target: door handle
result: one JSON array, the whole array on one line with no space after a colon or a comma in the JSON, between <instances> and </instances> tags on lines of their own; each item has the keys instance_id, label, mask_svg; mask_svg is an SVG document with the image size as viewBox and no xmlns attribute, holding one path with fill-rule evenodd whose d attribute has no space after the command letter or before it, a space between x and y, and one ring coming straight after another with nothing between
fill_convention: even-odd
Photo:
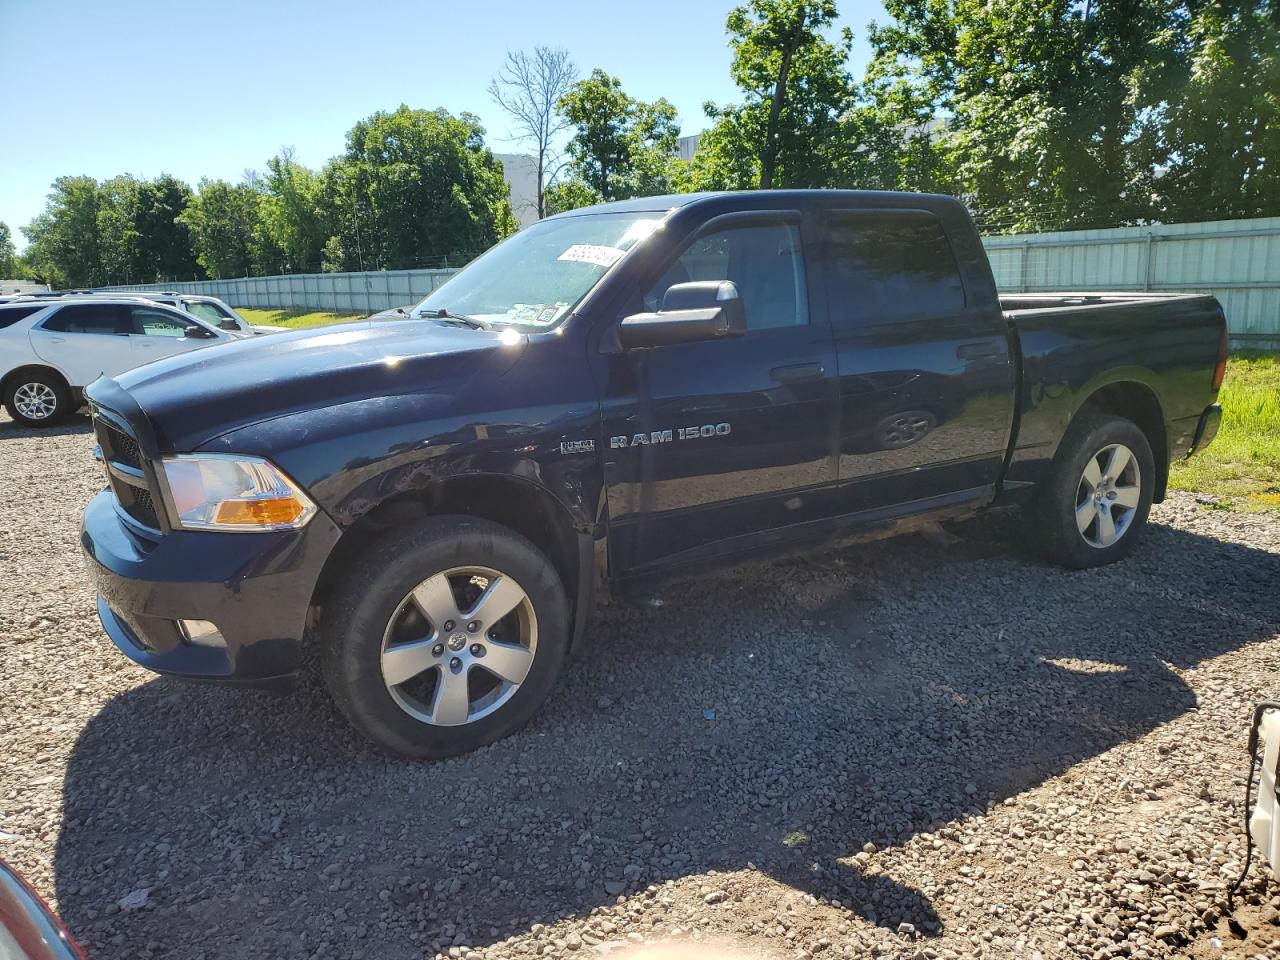
<instances>
[{"instance_id":1,"label":"door handle","mask_svg":"<svg viewBox=\"0 0 1280 960\"><path fill-rule=\"evenodd\" d=\"M1002 341L983 341L959 345L956 350L956 356L963 360L972 360L1000 356L1005 353L1005 347Z\"/></svg>"},{"instance_id":2,"label":"door handle","mask_svg":"<svg viewBox=\"0 0 1280 960\"><path fill-rule=\"evenodd\" d=\"M770 374L773 381L780 384L792 384L822 379L825 372L823 364L814 362L779 366L772 369Z\"/></svg>"}]
</instances>

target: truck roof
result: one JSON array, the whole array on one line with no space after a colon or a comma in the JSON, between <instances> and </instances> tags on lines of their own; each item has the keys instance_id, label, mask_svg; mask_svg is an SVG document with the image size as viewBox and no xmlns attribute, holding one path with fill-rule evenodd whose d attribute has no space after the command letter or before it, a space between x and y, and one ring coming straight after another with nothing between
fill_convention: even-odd
<instances>
[{"instance_id":1,"label":"truck roof","mask_svg":"<svg viewBox=\"0 0 1280 960\"><path fill-rule=\"evenodd\" d=\"M871 206L884 206L886 201L930 205L953 206L963 209L963 205L955 198L947 195L896 191L817 189L779 189L771 190L710 191L640 197L592 205L560 213L549 219L566 218L579 215L607 212L664 212L699 203L738 197L759 201L761 197L770 197L773 202L809 202L819 197L829 204L865 204Z\"/></svg>"}]
</instances>

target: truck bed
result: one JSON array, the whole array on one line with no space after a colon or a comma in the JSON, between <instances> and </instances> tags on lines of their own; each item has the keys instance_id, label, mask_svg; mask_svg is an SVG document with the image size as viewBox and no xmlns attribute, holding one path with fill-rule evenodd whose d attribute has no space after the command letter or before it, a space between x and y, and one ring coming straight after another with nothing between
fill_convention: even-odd
<instances>
[{"instance_id":1,"label":"truck bed","mask_svg":"<svg viewBox=\"0 0 1280 960\"><path fill-rule=\"evenodd\" d=\"M1001 295L998 299L1022 358L1014 444L1006 477L1007 489L1036 481L1052 459L1058 443L1082 402L1104 390L1125 392L1115 399L1118 409L1164 437L1168 459L1178 459L1188 454L1202 412L1217 394L1212 384L1215 361L1224 345L1225 321L1220 305L1213 296L1182 293L1102 292L1050 292ZM1156 498L1162 498L1165 469L1161 463Z\"/></svg>"}]
</instances>

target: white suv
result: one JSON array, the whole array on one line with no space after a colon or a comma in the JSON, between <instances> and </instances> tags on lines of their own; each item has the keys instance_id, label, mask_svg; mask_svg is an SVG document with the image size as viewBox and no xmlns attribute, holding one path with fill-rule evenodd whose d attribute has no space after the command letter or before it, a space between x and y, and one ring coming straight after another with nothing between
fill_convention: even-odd
<instances>
[{"instance_id":1,"label":"white suv","mask_svg":"<svg viewBox=\"0 0 1280 960\"><path fill-rule=\"evenodd\" d=\"M135 298L98 296L77 298L19 300L0 305L0 397L11 417L24 426L49 426L83 405L82 389L101 375L113 376L152 360L203 347L243 339L253 335L221 330L179 310Z\"/></svg>"}]
</instances>

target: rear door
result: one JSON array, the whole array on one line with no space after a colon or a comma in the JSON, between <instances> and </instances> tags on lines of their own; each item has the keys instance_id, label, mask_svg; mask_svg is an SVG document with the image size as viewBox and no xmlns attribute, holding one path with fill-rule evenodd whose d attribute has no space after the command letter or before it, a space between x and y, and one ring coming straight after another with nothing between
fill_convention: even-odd
<instances>
[{"instance_id":1,"label":"rear door","mask_svg":"<svg viewBox=\"0 0 1280 960\"><path fill-rule=\"evenodd\" d=\"M695 560L744 548L793 524L830 516L835 494L835 355L825 316L811 308L800 212L733 214L710 221L664 265L632 307L636 310L656 310L669 286L687 281L728 280L737 284L749 328L743 337L623 351L610 357L609 393L603 406L607 495L610 514L610 567L619 575L643 571L665 560Z\"/></svg>"},{"instance_id":2,"label":"rear door","mask_svg":"<svg viewBox=\"0 0 1280 960\"><path fill-rule=\"evenodd\" d=\"M1012 423L1015 369L1007 327L998 306L976 304L967 290L942 222L929 210L828 211L825 222L822 264L829 313L838 355L840 403L839 477L844 512L931 506L989 496L999 475Z\"/></svg>"},{"instance_id":3,"label":"rear door","mask_svg":"<svg viewBox=\"0 0 1280 960\"><path fill-rule=\"evenodd\" d=\"M29 340L36 355L62 372L72 386L84 387L101 375L113 376L134 366L136 362L129 339L133 324L127 307L114 304L75 303L62 306L48 317L34 325L29 332Z\"/></svg>"}]
</instances>

